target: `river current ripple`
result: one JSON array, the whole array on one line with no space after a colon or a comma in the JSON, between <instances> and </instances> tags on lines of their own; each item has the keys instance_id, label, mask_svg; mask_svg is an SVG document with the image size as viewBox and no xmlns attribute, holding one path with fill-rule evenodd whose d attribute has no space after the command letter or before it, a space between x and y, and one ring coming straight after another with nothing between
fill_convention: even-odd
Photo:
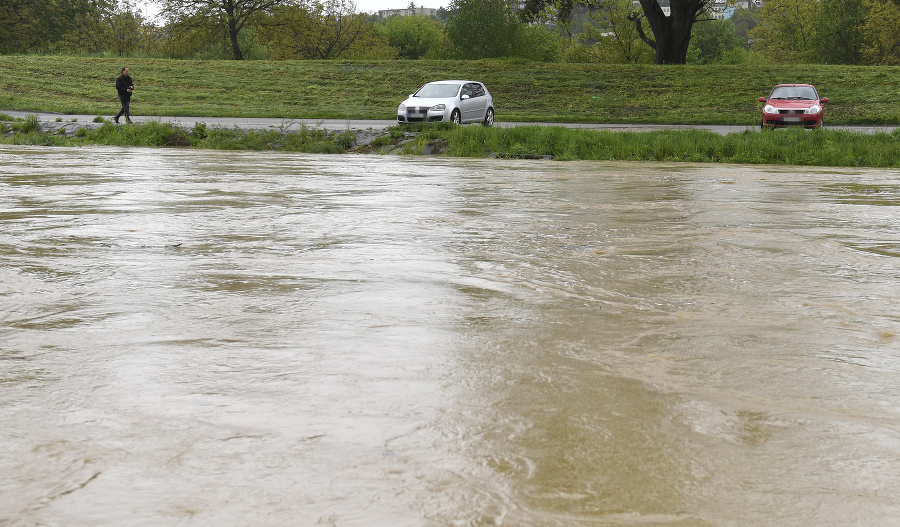
<instances>
[{"instance_id":1,"label":"river current ripple","mask_svg":"<svg viewBox=\"0 0 900 527\"><path fill-rule=\"evenodd\" d=\"M898 171L721 165L473 160L415 157L213 152L170 149L0 147L0 526L279 526L888 525L900 517L900 179Z\"/></svg>"}]
</instances>

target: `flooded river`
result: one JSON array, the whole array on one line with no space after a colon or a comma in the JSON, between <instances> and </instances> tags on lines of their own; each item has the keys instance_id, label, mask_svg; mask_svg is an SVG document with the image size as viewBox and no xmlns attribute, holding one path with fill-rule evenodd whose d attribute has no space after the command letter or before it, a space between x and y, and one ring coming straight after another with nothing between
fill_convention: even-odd
<instances>
[{"instance_id":1,"label":"flooded river","mask_svg":"<svg viewBox=\"0 0 900 527\"><path fill-rule=\"evenodd\" d=\"M900 517L900 177L898 171L670 164L548 162L213 152L163 149L2 147L0 155L0 526L332 526L389 527L677 525L890 525Z\"/></svg>"}]
</instances>

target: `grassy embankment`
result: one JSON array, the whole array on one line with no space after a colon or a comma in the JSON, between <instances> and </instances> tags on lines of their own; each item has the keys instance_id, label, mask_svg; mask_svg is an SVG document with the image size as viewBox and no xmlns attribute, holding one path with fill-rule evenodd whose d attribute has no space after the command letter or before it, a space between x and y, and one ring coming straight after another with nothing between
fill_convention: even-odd
<instances>
[{"instance_id":1,"label":"grassy embankment","mask_svg":"<svg viewBox=\"0 0 900 527\"><path fill-rule=\"evenodd\" d=\"M353 132L336 133L314 128L304 128L300 131L287 133L277 129L259 131L208 127L200 122L188 131L172 124L155 121L132 125L116 125L101 117L96 120L103 124L97 129L81 128L72 138L62 134L41 132L41 122L33 114L23 119L15 119L0 112L0 144L48 146L81 146L88 145L158 147L190 147L226 150L275 150L310 153L343 153L349 150L354 139Z\"/></svg>"},{"instance_id":2,"label":"grassy embankment","mask_svg":"<svg viewBox=\"0 0 900 527\"><path fill-rule=\"evenodd\" d=\"M571 129L551 126L521 126L513 128L485 127L478 125L456 127L446 124L391 127L370 145L355 152L415 154L440 153L458 157L496 157L530 158L544 157L560 160L617 160L836 166L900 167L900 131L870 135L838 131L793 129L767 133L751 131L723 136L703 130L690 130L647 132L615 132ZM336 133L317 129L304 129L299 132L211 129L200 123L189 131L167 123L151 122L130 127L106 123L96 130L83 129L74 137L39 132L40 126L35 117L7 124L0 114L0 143L58 146L77 146L91 144L118 146L187 146L212 149L273 150L313 153L339 153L348 151L354 139L353 132ZM5 128L15 128L15 135L3 135Z\"/></svg>"},{"instance_id":3,"label":"grassy embankment","mask_svg":"<svg viewBox=\"0 0 900 527\"><path fill-rule=\"evenodd\" d=\"M134 115L381 119L394 119L397 104L425 81L446 78L472 78L484 81L494 96L498 121L753 125L759 122L760 98L778 82L811 82L830 100L825 110L828 124L900 124L900 67L869 67L808 65L754 66L687 66L552 64L494 61L195 61L90 58L51 56L0 56L0 109L46 111L68 114L113 115L118 109L113 83L123 65L130 66L136 87L133 103Z\"/></svg>"},{"instance_id":4,"label":"grassy embankment","mask_svg":"<svg viewBox=\"0 0 900 527\"><path fill-rule=\"evenodd\" d=\"M428 79L452 77L483 78L494 94L499 119L511 121L707 124L755 124L759 114L757 98L778 82L812 81L830 100L826 112L828 124L900 124L899 67L785 66L680 67L511 63L496 61L456 62L202 62L128 59L137 85L134 114L251 117L392 119L397 101ZM430 150L455 156L550 157L557 159L605 159L891 167L900 166L900 133L865 135L828 130L789 130L763 134L752 132L724 136L695 130L635 133L573 130L556 127L501 128L428 126L392 129L363 151L420 154ZM92 58L12 56L0 58L0 108L80 114L110 115L117 110L112 82L124 61ZM18 133L0 138L5 143L60 145L97 144L128 146L187 146L230 149L275 149L306 152L343 152L352 144L353 135L305 129L298 133L209 129L201 125L188 132L164 123L82 130L73 138L40 133L28 121L0 124L0 133L12 128Z\"/></svg>"}]
</instances>

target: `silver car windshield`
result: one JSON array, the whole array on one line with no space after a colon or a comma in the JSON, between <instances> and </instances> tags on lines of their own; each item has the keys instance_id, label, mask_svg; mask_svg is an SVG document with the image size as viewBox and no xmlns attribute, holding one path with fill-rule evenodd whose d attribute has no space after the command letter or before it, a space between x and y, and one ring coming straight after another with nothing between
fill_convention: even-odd
<instances>
[{"instance_id":1,"label":"silver car windshield","mask_svg":"<svg viewBox=\"0 0 900 527\"><path fill-rule=\"evenodd\" d=\"M459 91L460 87L460 84L427 84L414 94L415 97L430 98L448 98L455 97Z\"/></svg>"}]
</instances>

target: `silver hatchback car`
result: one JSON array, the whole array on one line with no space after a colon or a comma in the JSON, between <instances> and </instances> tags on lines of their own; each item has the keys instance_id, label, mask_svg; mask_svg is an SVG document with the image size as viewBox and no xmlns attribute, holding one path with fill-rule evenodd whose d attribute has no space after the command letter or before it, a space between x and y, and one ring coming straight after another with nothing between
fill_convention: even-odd
<instances>
[{"instance_id":1,"label":"silver hatchback car","mask_svg":"<svg viewBox=\"0 0 900 527\"><path fill-rule=\"evenodd\" d=\"M396 119L401 123L444 121L456 124L478 122L491 126L494 121L494 110L492 96L482 82L464 80L446 80L427 83L399 105Z\"/></svg>"}]
</instances>

